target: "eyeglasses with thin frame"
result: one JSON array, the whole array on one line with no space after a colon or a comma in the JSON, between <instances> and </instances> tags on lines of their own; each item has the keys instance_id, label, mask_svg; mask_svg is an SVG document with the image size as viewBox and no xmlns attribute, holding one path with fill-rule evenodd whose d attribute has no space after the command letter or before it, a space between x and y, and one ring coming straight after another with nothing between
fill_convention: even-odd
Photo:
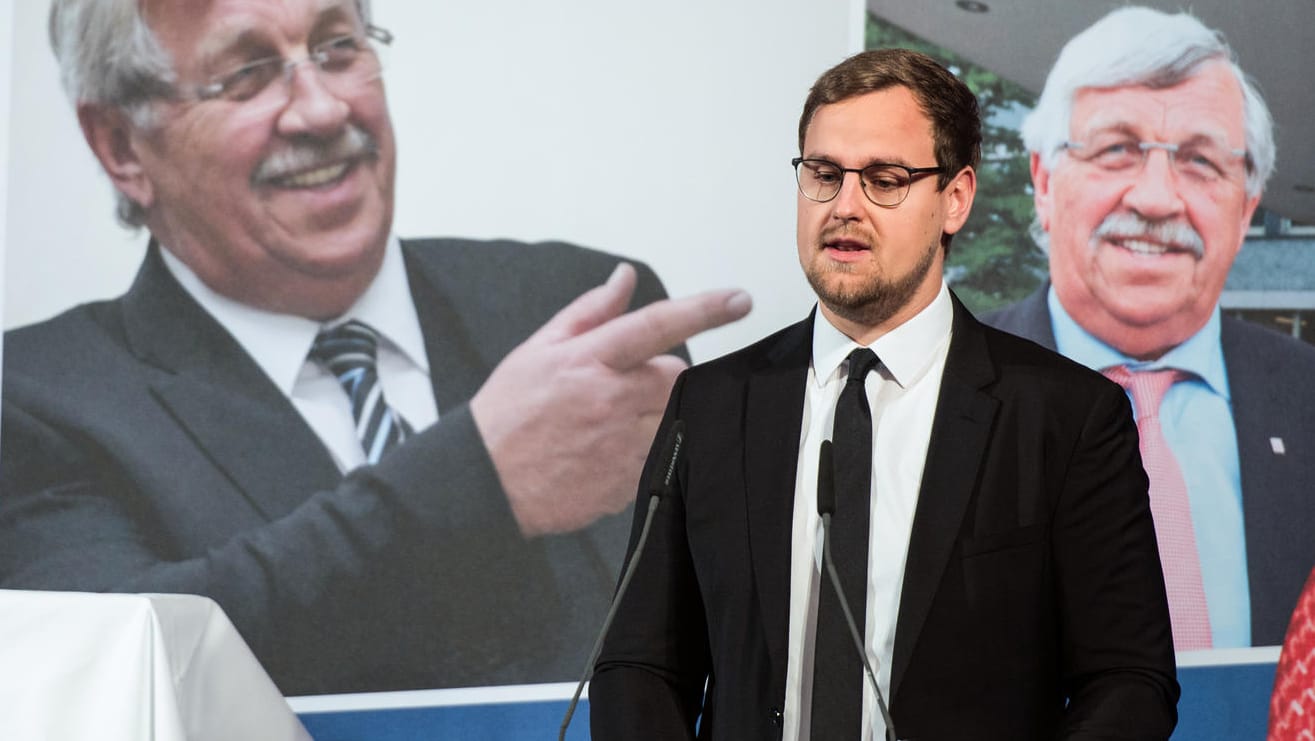
<instances>
[{"instance_id":1,"label":"eyeglasses with thin frame","mask_svg":"<svg viewBox=\"0 0 1315 741\"><path fill-rule=\"evenodd\" d=\"M888 163L874 163L862 168L845 168L827 160L814 158L793 158L792 162L801 194L815 202L827 202L834 199L841 190L845 174L852 172L858 174L863 192L873 204L883 207L896 207L906 199L915 180L925 175L945 172L943 167L930 167L914 168Z\"/></svg>"},{"instance_id":2,"label":"eyeglasses with thin frame","mask_svg":"<svg viewBox=\"0 0 1315 741\"><path fill-rule=\"evenodd\" d=\"M1223 181L1244 182L1251 162L1245 149L1233 148L1211 137L1201 136L1179 143L1143 141L1123 132L1110 131L1095 133L1082 142L1064 141L1059 146L1077 160L1109 172L1133 175L1140 173L1151 153L1158 150L1165 152L1173 171L1182 178L1192 183L1211 184Z\"/></svg>"},{"instance_id":3,"label":"eyeglasses with thin frame","mask_svg":"<svg viewBox=\"0 0 1315 741\"><path fill-rule=\"evenodd\" d=\"M223 100L235 103L269 104L286 103L291 97L291 82L296 68L306 63L313 64L322 83L334 94L349 94L380 78L385 64L384 55L394 36L385 29L370 24L362 32L337 36L313 45L305 57L290 59L271 57L246 62L213 75L207 83L182 92L178 97L183 100L200 101Z\"/></svg>"}]
</instances>

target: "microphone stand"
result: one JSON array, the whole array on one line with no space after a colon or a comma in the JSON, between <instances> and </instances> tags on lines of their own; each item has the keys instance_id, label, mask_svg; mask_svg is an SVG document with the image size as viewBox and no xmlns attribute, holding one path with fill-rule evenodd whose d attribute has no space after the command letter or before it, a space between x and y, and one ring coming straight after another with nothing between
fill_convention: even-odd
<instances>
[{"instance_id":1,"label":"microphone stand","mask_svg":"<svg viewBox=\"0 0 1315 741\"><path fill-rule=\"evenodd\" d=\"M584 687L594 672L594 665L600 653L606 636L642 554L661 497L671 493L677 464L684 440L684 421L677 419L671 425L663 447L658 467L654 472L656 477L650 490L647 512L635 549L623 574L604 621L568 707L559 729L558 741L564 741L566 732Z\"/></svg>"},{"instance_id":2,"label":"microphone stand","mask_svg":"<svg viewBox=\"0 0 1315 741\"><path fill-rule=\"evenodd\" d=\"M584 673L577 685L559 730L558 741L564 741L566 732L585 684L593 674L594 663L600 654L603 643L620 603L620 596L624 594L638 562L638 555L642 550L646 541L655 512L661 498L655 493L650 495L647 513L635 551L636 557L631 559L623 575L618 588L617 597L612 603L606 616L602 627L586 663Z\"/></svg>"}]
</instances>

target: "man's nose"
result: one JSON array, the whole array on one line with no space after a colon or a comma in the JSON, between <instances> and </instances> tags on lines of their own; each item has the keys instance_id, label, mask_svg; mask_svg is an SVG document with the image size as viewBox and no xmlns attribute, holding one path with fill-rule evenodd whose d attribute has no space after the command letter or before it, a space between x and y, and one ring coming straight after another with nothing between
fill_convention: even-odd
<instances>
[{"instance_id":1,"label":"man's nose","mask_svg":"<svg viewBox=\"0 0 1315 741\"><path fill-rule=\"evenodd\" d=\"M1123 197L1123 201L1126 206L1149 220L1157 220L1178 215L1184 210L1184 204L1180 190L1180 184L1173 162L1174 153L1166 149L1154 148L1146 152L1143 165Z\"/></svg>"},{"instance_id":2,"label":"man's nose","mask_svg":"<svg viewBox=\"0 0 1315 741\"><path fill-rule=\"evenodd\" d=\"M325 136L338 133L349 118L351 108L346 101L331 90L318 66L311 60L303 60L288 71L289 78L287 82L289 99L280 114L278 124L280 133L288 136L299 135Z\"/></svg>"},{"instance_id":3,"label":"man's nose","mask_svg":"<svg viewBox=\"0 0 1315 741\"><path fill-rule=\"evenodd\" d=\"M856 172L844 172L842 176L839 192L831 202L833 217L845 220L858 218L863 212L868 201L863 189L861 175Z\"/></svg>"}]
</instances>

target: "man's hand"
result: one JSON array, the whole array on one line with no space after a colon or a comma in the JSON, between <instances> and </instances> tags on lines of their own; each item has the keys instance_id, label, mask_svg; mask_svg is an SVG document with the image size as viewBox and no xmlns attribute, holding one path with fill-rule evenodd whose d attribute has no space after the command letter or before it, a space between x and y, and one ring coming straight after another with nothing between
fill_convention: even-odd
<instances>
[{"instance_id":1,"label":"man's hand","mask_svg":"<svg viewBox=\"0 0 1315 741\"><path fill-rule=\"evenodd\" d=\"M676 376L687 366L682 359L664 353L698 333L736 320L748 313L752 302L744 291L724 290L657 302L623 315L635 288L636 276L632 266L621 264L606 283L579 296L504 359L469 404L522 532L528 536L582 529L604 515L617 513L633 501L642 466Z\"/></svg>"}]
</instances>

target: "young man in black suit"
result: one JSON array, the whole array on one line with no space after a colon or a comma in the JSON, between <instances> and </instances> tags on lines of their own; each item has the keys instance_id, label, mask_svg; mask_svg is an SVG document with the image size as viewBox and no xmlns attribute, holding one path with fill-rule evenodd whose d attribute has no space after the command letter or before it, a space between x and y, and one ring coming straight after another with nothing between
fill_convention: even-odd
<instances>
[{"instance_id":1,"label":"young man in black suit","mask_svg":"<svg viewBox=\"0 0 1315 741\"><path fill-rule=\"evenodd\" d=\"M672 493L664 498L591 684L591 718L595 739L698 738L881 739L889 729L820 564L822 538L816 504L820 444L832 438L836 451L835 560L897 736L912 739L1167 739L1175 724L1178 692L1164 587L1133 420L1121 389L1098 374L1028 342L979 324L943 283L944 256L972 206L980 141L977 103L968 88L930 58L904 49L860 53L825 73L813 88L801 116L797 245L801 264L820 301L810 317L740 351L683 373L669 402L663 427L682 419L686 430Z\"/></svg>"}]
</instances>

